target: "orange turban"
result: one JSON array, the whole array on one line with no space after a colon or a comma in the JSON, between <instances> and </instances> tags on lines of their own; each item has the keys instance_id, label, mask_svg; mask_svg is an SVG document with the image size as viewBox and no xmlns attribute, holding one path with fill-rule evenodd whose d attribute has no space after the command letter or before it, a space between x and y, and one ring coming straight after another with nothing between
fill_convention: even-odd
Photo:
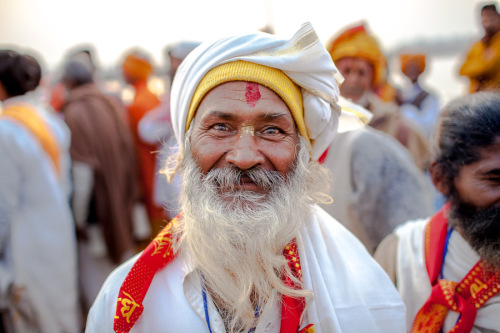
<instances>
[{"instance_id":1,"label":"orange turban","mask_svg":"<svg viewBox=\"0 0 500 333\"><path fill-rule=\"evenodd\" d=\"M342 58L349 57L358 57L363 58L369 62L374 68L374 79L373 86L377 86L386 79L386 60L377 42L374 37L370 36L363 25L359 25L343 32L335 39L331 42L327 48L334 62Z\"/></svg>"},{"instance_id":2,"label":"orange turban","mask_svg":"<svg viewBox=\"0 0 500 333\"><path fill-rule=\"evenodd\" d=\"M123 63L122 68L127 75L133 79L138 80L145 80L149 77L153 70L151 63L144 57L137 53L130 53L126 58Z\"/></svg>"},{"instance_id":3,"label":"orange turban","mask_svg":"<svg viewBox=\"0 0 500 333\"><path fill-rule=\"evenodd\" d=\"M426 58L425 54L402 54L400 55L401 67L401 71L405 73L405 69L410 63L414 63L418 65L419 71L420 74L424 72L426 65Z\"/></svg>"}]
</instances>

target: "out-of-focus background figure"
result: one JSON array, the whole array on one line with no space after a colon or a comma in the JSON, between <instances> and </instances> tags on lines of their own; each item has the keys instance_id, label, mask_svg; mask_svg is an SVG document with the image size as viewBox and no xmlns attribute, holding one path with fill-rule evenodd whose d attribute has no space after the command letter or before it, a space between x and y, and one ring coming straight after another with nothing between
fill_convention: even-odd
<instances>
[{"instance_id":1,"label":"out-of-focus background figure","mask_svg":"<svg viewBox=\"0 0 500 333\"><path fill-rule=\"evenodd\" d=\"M433 133L439 114L439 100L434 93L422 88L419 78L425 72L426 66L426 54L400 54L401 71L408 80L401 90L398 97L398 102L400 106L400 111L405 119L412 123L423 133L427 140L432 141L431 136Z\"/></svg>"},{"instance_id":2,"label":"out-of-focus background figure","mask_svg":"<svg viewBox=\"0 0 500 333\"><path fill-rule=\"evenodd\" d=\"M135 152L131 134L125 120L125 111L110 98L101 92L94 82L93 67L86 56L74 56L66 63L61 80L68 92L65 103L61 109L64 119L72 133L71 149L73 190L72 205L79 241L79 257L80 285L84 312L88 311L107 275L119 264L135 254L134 214L139 198L139 191ZM144 222L149 226L149 222L144 212Z\"/></svg>"},{"instance_id":3,"label":"out-of-focus background figure","mask_svg":"<svg viewBox=\"0 0 500 333\"><path fill-rule=\"evenodd\" d=\"M460 75L468 77L470 84L469 90L471 93L479 91L500 91L500 16L495 3L488 3L481 8L481 24L484 30L484 36L472 46L468 53L466 58L460 69Z\"/></svg>"},{"instance_id":4,"label":"out-of-focus background figure","mask_svg":"<svg viewBox=\"0 0 500 333\"><path fill-rule=\"evenodd\" d=\"M156 155L155 177L153 187L153 202L158 206L165 208L166 217L169 221L179 213L179 207L178 198L180 187L180 178L177 176L169 182L161 170L169 158L177 153L177 145L173 133L170 115L170 87L176 72L180 64L191 51L201 43L193 41L180 41L167 46L165 52L168 62L168 84L161 98L161 104L157 107L147 112L140 121L138 127L138 135L146 143L160 147L160 153Z\"/></svg>"},{"instance_id":5,"label":"out-of-focus background figure","mask_svg":"<svg viewBox=\"0 0 500 333\"><path fill-rule=\"evenodd\" d=\"M368 126L364 128L346 131L341 128L334 140L318 161L328 169L332 177L331 188L331 194L332 202L321 205L324 209L360 239L370 253L373 254L379 242L397 226L408 220L426 217L433 212L433 206L431 201L430 190L422 172L417 168L409 152L396 140L387 134ZM341 98L341 103L342 108L363 112L362 108Z\"/></svg>"},{"instance_id":6,"label":"out-of-focus background figure","mask_svg":"<svg viewBox=\"0 0 500 333\"><path fill-rule=\"evenodd\" d=\"M149 57L144 50L137 49L127 53L122 64L122 72L125 82L133 87L135 95L131 104L127 106L128 112L128 119L130 128L134 142L137 156L141 194L146 206L152 229L156 232L160 230L165 218L165 213L162 207L156 204L153 198L153 190L156 167L156 155L159 149L159 144L146 142L139 136L139 124L142 118L151 110L160 105L160 100L157 95L152 92L148 86L148 78L152 75L154 70Z\"/></svg>"},{"instance_id":7,"label":"out-of-focus background figure","mask_svg":"<svg viewBox=\"0 0 500 333\"><path fill-rule=\"evenodd\" d=\"M328 49L333 60L342 74L345 80L340 87L342 96L362 106L374 114L369 125L394 137L410 151L417 166L423 170L426 166L430 156L429 145L424 136L402 117L398 107L395 103L383 101L373 90L386 80L386 61L378 42L366 28L364 24L345 29L328 44Z\"/></svg>"},{"instance_id":8,"label":"out-of-focus background figure","mask_svg":"<svg viewBox=\"0 0 500 333\"><path fill-rule=\"evenodd\" d=\"M35 90L39 86L42 75L40 64L33 56L10 50L0 50L0 98L4 109L0 117L0 323L7 332L40 332L44 333L61 332L80 332L81 323L77 284L77 266L76 243L73 220L69 203L70 181L69 130L60 119L42 107L40 96Z\"/></svg>"}]
</instances>

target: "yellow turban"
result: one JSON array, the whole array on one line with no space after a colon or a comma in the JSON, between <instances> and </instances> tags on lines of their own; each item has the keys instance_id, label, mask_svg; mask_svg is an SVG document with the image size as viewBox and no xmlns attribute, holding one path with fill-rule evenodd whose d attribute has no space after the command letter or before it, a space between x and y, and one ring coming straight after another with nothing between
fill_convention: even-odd
<instances>
[{"instance_id":1,"label":"yellow turban","mask_svg":"<svg viewBox=\"0 0 500 333\"><path fill-rule=\"evenodd\" d=\"M122 68L125 74L131 78L135 80L146 80L151 74L153 70L151 63L144 57L136 53L130 53L126 58L123 63Z\"/></svg>"},{"instance_id":2,"label":"yellow turban","mask_svg":"<svg viewBox=\"0 0 500 333\"><path fill-rule=\"evenodd\" d=\"M405 69L410 63L414 63L418 66L420 74L424 72L426 65L426 58L425 54L402 54L400 55L401 67L401 71L405 73Z\"/></svg>"},{"instance_id":3,"label":"yellow turban","mask_svg":"<svg viewBox=\"0 0 500 333\"><path fill-rule=\"evenodd\" d=\"M386 76L386 60L377 42L374 37L370 36L363 25L360 25L344 31L335 39L329 44L327 48L334 62L342 58L349 57L356 57L366 59L374 68L374 79L373 86L377 86L385 80Z\"/></svg>"}]
</instances>

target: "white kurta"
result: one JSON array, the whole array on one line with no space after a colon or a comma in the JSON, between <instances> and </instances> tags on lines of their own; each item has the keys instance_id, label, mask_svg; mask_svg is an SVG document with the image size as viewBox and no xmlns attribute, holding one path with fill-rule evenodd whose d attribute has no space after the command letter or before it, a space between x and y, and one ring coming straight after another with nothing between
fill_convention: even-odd
<instances>
[{"instance_id":1,"label":"white kurta","mask_svg":"<svg viewBox=\"0 0 500 333\"><path fill-rule=\"evenodd\" d=\"M397 287L407 307L407 329L410 330L414 319L419 310L426 302L431 292L431 286L425 265L424 244L425 228L429 220L427 219L407 223L395 230L398 237L398 246L396 264ZM451 281L460 282L479 259L479 255L475 252L458 232L453 231L449 240L447 254L445 258L443 270L443 278ZM472 333L487 332L500 332L500 295L497 294L478 310ZM455 324L458 317L457 312L449 311L444 324L443 331L448 332Z\"/></svg>"},{"instance_id":2,"label":"white kurta","mask_svg":"<svg viewBox=\"0 0 500 333\"><path fill-rule=\"evenodd\" d=\"M57 178L52 162L41 147L40 143L23 125L12 119L0 118L0 281L0 295L6 296L8 288L14 286L25 289L24 297L28 298L33 308L39 330L44 333L79 332L80 328L78 305L76 256L76 242L73 223L69 203L69 164L69 138L67 129L57 120L38 110L55 134L62 154L60 162L62 174Z\"/></svg>"},{"instance_id":3,"label":"white kurta","mask_svg":"<svg viewBox=\"0 0 500 333\"><path fill-rule=\"evenodd\" d=\"M415 124L421 131L427 139L431 139L437 124L440 110L439 98L434 94L426 95L419 108L410 102L416 99L423 90L417 82L407 89L403 90L402 95L404 102L401 106L400 109L401 114L408 120Z\"/></svg>"},{"instance_id":4,"label":"white kurta","mask_svg":"<svg viewBox=\"0 0 500 333\"><path fill-rule=\"evenodd\" d=\"M315 207L313 215L303 226L297 239L305 288L313 291L314 299L308 304L302 325L313 324L316 333L347 332L405 332L405 308L395 288L387 276L356 238L339 223L319 207ZM181 256L155 275L144 301L144 312L130 332L208 332L202 298L200 281L190 268L185 265L183 260ZM89 313L86 333L113 333L113 324L117 295L122 282L138 257L134 257L114 271L106 281ZM279 332L280 320L280 304L266 307L255 332ZM213 333L225 331L221 318L210 299L208 305L210 322Z\"/></svg>"}]
</instances>

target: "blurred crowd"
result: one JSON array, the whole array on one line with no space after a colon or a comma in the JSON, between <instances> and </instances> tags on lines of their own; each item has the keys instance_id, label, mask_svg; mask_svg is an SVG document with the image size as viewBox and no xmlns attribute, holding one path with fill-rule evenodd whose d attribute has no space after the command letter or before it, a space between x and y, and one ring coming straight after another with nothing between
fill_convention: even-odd
<instances>
[{"instance_id":1,"label":"blurred crowd","mask_svg":"<svg viewBox=\"0 0 500 333\"><path fill-rule=\"evenodd\" d=\"M165 225L179 213L179 178L168 179L162 171L177 150L170 117L170 87L180 64L200 43L196 41L181 41L165 47L165 67L156 70L148 50L133 48L124 54L119 64L121 77L106 78L94 61L98 50L84 46L72 48L62 61L61 69L47 77L34 55L19 49L0 49L0 332L83 332L88 311L108 274L120 264L140 252ZM380 242L404 222L432 216L446 200L433 185L429 173L438 120L443 106L438 95L422 81L430 57L422 53L399 54L400 71L407 81L402 87L392 84L388 74L389 65L381 42L384 38L371 31L366 22L332 32L332 37L325 46L343 77L339 92L346 101L342 107L368 109L370 121L365 128L353 130L340 129L334 141L318 160L330 172L332 180L323 208L359 238L371 254L375 253ZM495 5L483 7L480 13L484 35L464 56L459 73L470 80L470 93L482 91L500 92L500 16ZM263 33L273 33L267 26Z\"/></svg>"}]
</instances>

